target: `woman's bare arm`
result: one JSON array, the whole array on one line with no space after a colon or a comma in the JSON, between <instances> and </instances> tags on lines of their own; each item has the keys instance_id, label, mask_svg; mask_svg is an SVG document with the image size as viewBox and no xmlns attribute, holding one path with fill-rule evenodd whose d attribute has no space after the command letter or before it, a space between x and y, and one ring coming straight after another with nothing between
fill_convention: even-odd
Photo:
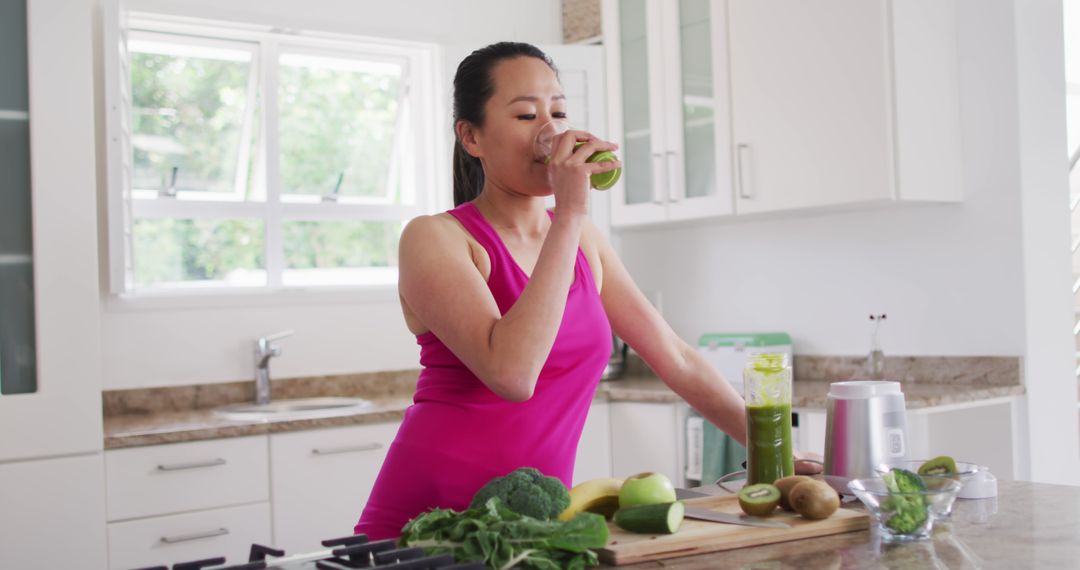
<instances>
[{"instance_id":1,"label":"woman's bare arm","mask_svg":"<svg viewBox=\"0 0 1080 570\"><path fill-rule=\"evenodd\" d=\"M708 420L743 445L746 440L746 420L744 403L741 397L713 366L676 334L635 284L611 245L596 228L591 226L586 231L587 239L597 244L602 267L603 283L601 297L608 317L616 334L632 347L670 388L697 410Z\"/></svg>"},{"instance_id":2,"label":"woman's bare arm","mask_svg":"<svg viewBox=\"0 0 1080 570\"><path fill-rule=\"evenodd\" d=\"M569 288L573 281L575 259L585 218L583 214L555 216L528 283L517 301L506 315L502 315L486 283L471 258L467 241L453 222L433 216L420 217L408 224L401 237L399 262L401 295L415 315L475 374L495 393L508 400L523 401L531 398L540 371L550 352L562 320Z\"/></svg>"}]
</instances>

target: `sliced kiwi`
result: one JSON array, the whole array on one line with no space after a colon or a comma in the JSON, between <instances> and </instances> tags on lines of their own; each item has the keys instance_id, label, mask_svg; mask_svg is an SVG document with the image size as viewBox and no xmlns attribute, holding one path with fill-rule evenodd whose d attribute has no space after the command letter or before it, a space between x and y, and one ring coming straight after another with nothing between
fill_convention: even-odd
<instances>
[{"instance_id":1,"label":"sliced kiwi","mask_svg":"<svg viewBox=\"0 0 1080 570\"><path fill-rule=\"evenodd\" d=\"M772 484L779 489L781 493L781 498L780 505L784 510L792 512L795 510L790 503L790 493L794 486L804 481L812 480L810 477L801 475L794 475L779 479Z\"/></svg>"},{"instance_id":2,"label":"sliced kiwi","mask_svg":"<svg viewBox=\"0 0 1080 570\"><path fill-rule=\"evenodd\" d=\"M923 463L918 470L918 475L943 475L945 476L957 474L957 468L955 460L949 456L938 456Z\"/></svg>"},{"instance_id":3,"label":"sliced kiwi","mask_svg":"<svg viewBox=\"0 0 1080 570\"><path fill-rule=\"evenodd\" d=\"M779 505L781 498L781 493L778 488L770 484L755 484L743 487L738 494L738 499L741 509L747 514L753 516L765 516L769 514Z\"/></svg>"}]
</instances>

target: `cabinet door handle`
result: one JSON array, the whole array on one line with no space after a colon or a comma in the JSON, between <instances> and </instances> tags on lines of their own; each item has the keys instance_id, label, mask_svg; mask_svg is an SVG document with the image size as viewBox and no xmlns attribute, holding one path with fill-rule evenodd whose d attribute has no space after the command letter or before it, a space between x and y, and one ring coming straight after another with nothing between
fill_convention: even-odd
<instances>
[{"instance_id":1,"label":"cabinet door handle","mask_svg":"<svg viewBox=\"0 0 1080 570\"><path fill-rule=\"evenodd\" d=\"M211 460L168 464L160 464L156 466L159 471L175 471L224 465L228 462L222 458L216 458Z\"/></svg>"},{"instance_id":2,"label":"cabinet door handle","mask_svg":"<svg viewBox=\"0 0 1080 570\"><path fill-rule=\"evenodd\" d=\"M737 179L739 190L739 196L744 199L753 199L754 197L751 191L748 179L746 158L750 151L749 145L745 144L737 144L736 149Z\"/></svg>"},{"instance_id":3,"label":"cabinet door handle","mask_svg":"<svg viewBox=\"0 0 1080 570\"><path fill-rule=\"evenodd\" d=\"M664 159L664 153L656 152L652 154L653 164L653 202L657 204L663 204L666 200L666 195L665 186L667 182L667 177L666 173L661 173L666 167L666 163Z\"/></svg>"},{"instance_id":4,"label":"cabinet door handle","mask_svg":"<svg viewBox=\"0 0 1080 570\"><path fill-rule=\"evenodd\" d=\"M678 167L678 160L679 154L674 151L667 151L666 154L667 159L666 164L668 180L668 191L671 201L679 201L685 198L685 190L679 182L678 177L679 172Z\"/></svg>"},{"instance_id":5,"label":"cabinet door handle","mask_svg":"<svg viewBox=\"0 0 1080 570\"><path fill-rule=\"evenodd\" d=\"M186 534L160 537L160 542L167 544L171 544L208 538L230 534L228 528L219 528L217 529L201 532Z\"/></svg>"},{"instance_id":6,"label":"cabinet door handle","mask_svg":"<svg viewBox=\"0 0 1080 570\"><path fill-rule=\"evenodd\" d=\"M345 446L329 448L312 448L312 454L317 455L327 455L343 453L368 451L372 451L380 449L384 446L380 443L375 442L371 443L349 446Z\"/></svg>"}]
</instances>

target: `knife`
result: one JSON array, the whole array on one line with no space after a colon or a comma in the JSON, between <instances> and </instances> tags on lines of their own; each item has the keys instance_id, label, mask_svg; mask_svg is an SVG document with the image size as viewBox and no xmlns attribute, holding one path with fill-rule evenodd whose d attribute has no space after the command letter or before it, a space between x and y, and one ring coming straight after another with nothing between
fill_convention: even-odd
<instances>
[{"instance_id":1,"label":"knife","mask_svg":"<svg viewBox=\"0 0 1080 570\"><path fill-rule=\"evenodd\" d=\"M703 498L713 496L708 494L697 491L692 490L683 488L675 488L676 498L678 500L682 500L696 498Z\"/></svg>"},{"instance_id":2,"label":"knife","mask_svg":"<svg viewBox=\"0 0 1080 570\"><path fill-rule=\"evenodd\" d=\"M767 520L762 518L719 512L703 508L686 506L684 516L688 518L723 523L765 528L775 528L790 529L791 525L783 522Z\"/></svg>"}]
</instances>

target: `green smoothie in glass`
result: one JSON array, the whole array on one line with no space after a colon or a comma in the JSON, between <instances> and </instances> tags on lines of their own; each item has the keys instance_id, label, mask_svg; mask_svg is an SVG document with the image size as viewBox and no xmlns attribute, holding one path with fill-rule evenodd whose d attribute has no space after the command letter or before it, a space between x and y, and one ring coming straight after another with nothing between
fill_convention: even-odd
<instances>
[{"instance_id":1,"label":"green smoothie in glass","mask_svg":"<svg viewBox=\"0 0 1080 570\"><path fill-rule=\"evenodd\" d=\"M541 127L534 141L534 153L538 158L542 158L546 165L550 160L554 137L570 129L569 124L564 120L559 119L550 121ZM621 178L621 167L616 169L591 175L590 180L592 188L599 190L608 190ZM619 160L613 152L604 150L592 153L585 162L611 162ZM577 141L574 146L575 150L582 145L585 141Z\"/></svg>"},{"instance_id":2,"label":"green smoothie in glass","mask_svg":"<svg viewBox=\"0 0 1080 570\"><path fill-rule=\"evenodd\" d=\"M747 484L772 483L778 479L794 474L794 461L791 430L791 413L792 375L786 354L768 353L751 356L744 370L744 376L747 423Z\"/></svg>"}]
</instances>

